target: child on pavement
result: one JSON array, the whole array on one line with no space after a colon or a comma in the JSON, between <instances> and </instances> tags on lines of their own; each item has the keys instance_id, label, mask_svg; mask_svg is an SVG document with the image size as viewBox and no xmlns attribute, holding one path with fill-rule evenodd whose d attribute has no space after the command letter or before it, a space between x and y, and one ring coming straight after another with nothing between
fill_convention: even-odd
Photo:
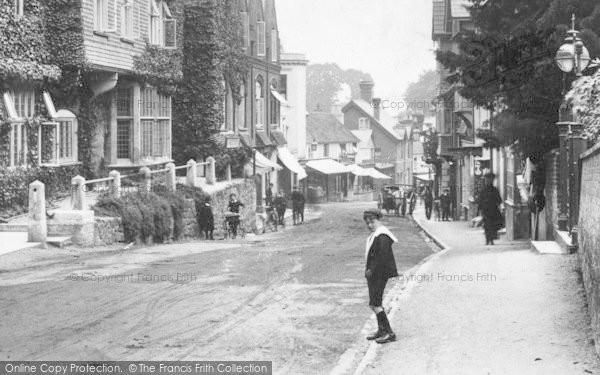
<instances>
[{"instance_id":1,"label":"child on pavement","mask_svg":"<svg viewBox=\"0 0 600 375\"><path fill-rule=\"evenodd\" d=\"M214 240L213 236L214 226L214 218L210 201L210 197L206 197L204 202L198 210L197 215L197 219L199 226L200 231L200 235L205 234L206 239Z\"/></svg>"},{"instance_id":2,"label":"child on pavement","mask_svg":"<svg viewBox=\"0 0 600 375\"><path fill-rule=\"evenodd\" d=\"M392 330L384 309L382 306L382 301L385 287L389 278L398 276L395 260L392 249L393 243L398 242L397 238L382 224L380 220L382 216L381 211L374 209L364 211L363 218L371 234L368 238L366 244L366 267L365 276L367 280L369 295L369 306L376 315L379 330L367 336L367 340L373 340L381 344L393 341L397 338Z\"/></svg>"}]
</instances>

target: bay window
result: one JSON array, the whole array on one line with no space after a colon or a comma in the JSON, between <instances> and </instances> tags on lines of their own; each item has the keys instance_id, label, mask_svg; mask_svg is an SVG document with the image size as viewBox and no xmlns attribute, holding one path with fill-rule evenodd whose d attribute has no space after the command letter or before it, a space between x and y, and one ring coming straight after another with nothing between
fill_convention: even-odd
<instances>
[{"instance_id":1,"label":"bay window","mask_svg":"<svg viewBox=\"0 0 600 375\"><path fill-rule=\"evenodd\" d=\"M29 126L27 120L40 115L37 105L42 105L40 98L33 89L26 88L4 93L3 100L10 125L10 130L8 138L8 144L0 145L0 148L7 147L2 153L5 158L1 164L8 167L25 166L34 161L27 158L29 149L38 149L38 163L44 165L58 165L66 163L72 163L77 161L77 120L74 114L67 110L56 111L50 93L44 92L42 96L46 109L48 120L41 122L37 135L28 133ZM30 142L37 142L31 145Z\"/></svg>"},{"instance_id":2,"label":"bay window","mask_svg":"<svg viewBox=\"0 0 600 375\"><path fill-rule=\"evenodd\" d=\"M162 157L170 157L171 131L171 98L162 94L158 93L157 89L152 87L146 87L140 89L140 100L141 104L140 115L141 145L141 158Z\"/></svg>"},{"instance_id":3,"label":"bay window","mask_svg":"<svg viewBox=\"0 0 600 375\"><path fill-rule=\"evenodd\" d=\"M133 87L117 88L117 122L116 147L117 159L132 159L133 125Z\"/></svg>"}]
</instances>

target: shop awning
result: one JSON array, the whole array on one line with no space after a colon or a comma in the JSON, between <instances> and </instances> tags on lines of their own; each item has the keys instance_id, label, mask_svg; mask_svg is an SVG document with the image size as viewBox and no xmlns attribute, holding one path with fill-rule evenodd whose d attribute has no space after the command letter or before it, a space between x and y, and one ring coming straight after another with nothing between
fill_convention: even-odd
<instances>
[{"instance_id":1,"label":"shop awning","mask_svg":"<svg viewBox=\"0 0 600 375\"><path fill-rule=\"evenodd\" d=\"M349 168L331 159L322 159L318 160L311 160L307 162L306 166L307 166L315 170L324 174L335 174L348 173L350 172Z\"/></svg>"},{"instance_id":2,"label":"shop awning","mask_svg":"<svg viewBox=\"0 0 600 375\"><path fill-rule=\"evenodd\" d=\"M276 100L280 102L280 104L284 106L289 107L289 104L285 98L278 92L274 90L271 90L271 93Z\"/></svg>"},{"instance_id":3,"label":"shop awning","mask_svg":"<svg viewBox=\"0 0 600 375\"><path fill-rule=\"evenodd\" d=\"M414 178L425 181L433 181L434 179L434 174L428 172L426 173L413 173Z\"/></svg>"},{"instance_id":4,"label":"shop awning","mask_svg":"<svg viewBox=\"0 0 600 375\"><path fill-rule=\"evenodd\" d=\"M285 147L279 147L278 150L278 157L281 162L292 172L297 174L299 181L307 177L306 171L299 163L297 158Z\"/></svg>"},{"instance_id":5,"label":"shop awning","mask_svg":"<svg viewBox=\"0 0 600 375\"><path fill-rule=\"evenodd\" d=\"M255 150L255 157L249 161L249 162L246 166L248 170L254 170L254 163L255 161L256 171L259 175L274 170L281 170L284 168L272 161L266 157L261 153Z\"/></svg>"},{"instance_id":6,"label":"shop awning","mask_svg":"<svg viewBox=\"0 0 600 375\"><path fill-rule=\"evenodd\" d=\"M392 179L392 177L386 175L380 172L373 168L367 168L369 169L365 169L369 172L369 175L375 179L383 179L387 180L388 179Z\"/></svg>"},{"instance_id":7,"label":"shop awning","mask_svg":"<svg viewBox=\"0 0 600 375\"><path fill-rule=\"evenodd\" d=\"M351 172L352 173L357 176L370 176L370 175L369 171L355 164L347 166L347 167Z\"/></svg>"}]
</instances>

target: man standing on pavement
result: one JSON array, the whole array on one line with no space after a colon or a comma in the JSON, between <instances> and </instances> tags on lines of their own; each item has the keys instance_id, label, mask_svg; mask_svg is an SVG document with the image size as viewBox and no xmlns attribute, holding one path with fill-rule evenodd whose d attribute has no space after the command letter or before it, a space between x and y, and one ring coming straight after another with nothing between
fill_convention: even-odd
<instances>
[{"instance_id":1,"label":"man standing on pavement","mask_svg":"<svg viewBox=\"0 0 600 375\"><path fill-rule=\"evenodd\" d=\"M371 233L366 242L366 267L365 276L367 280L369 295L369 306L376 315L379 330L367 336L367 340L373 340L381 344L396 340L396 336L392 330L388 319L382 304L385 287L389 278L398 276L395 260L392 249L393 243L398 242L397 238L392 234L390 230L383 225L380 220L382 216L381 211L375 209L371 209L364 212L363 218L367 226Z\"/></svg>"},{"instance_id":2,"label":"man standing on pavement","mask_svg":"<svg viewBox=\"0 0 600 375\"><path fill-rule=\"evenodd\" d=\"M228 206L228 213L226 214L227 220L231 229L232 233L233 239L235 239L237 235L237 229L240 223L240 207L244 207L244 204L239 201L236 194L232 193L230 196L230 200Z\"/></svg>"},{"instance_id":3,"label":"man standing on pavement","mask_svg":"<svg viewBox=\"0 0 600 375\"><path fill-rule=\"evenodd\" d=\"M440 200L442 212L442 221L449 221L449 220L451 201L449 194L449 190L448 189L444 189L443 193L440 197Z\"/></svg>"},{"instance_id":4,"label":"man standing on pavement","mask_svg":"<svg viewBox=\"0 0 600 375\"><path fill-rule=\"evenodd\" d=\"M423 198L425 207L425 211L427 220L431 219L432 210L433 206L433 196L431 192L431 190L429 186L427 186L423 194Z\"/></svg>"},{"instance_id":5,"label":"man standing on pavement","mask_svg":"<svg viewBox=\"0 0 600 375\"><path fill-rule=\"evenodd\" d=\"M502 215L500 211L499 206L502 202L500 194L497 188L493 186L494 175L490 172L484 176L485 186L481 192L479 198L479 208L482 213L486 241L486 245L494 245L493 241L498 238L497 230L502 226Z\"/></svg>"}]
</instances>

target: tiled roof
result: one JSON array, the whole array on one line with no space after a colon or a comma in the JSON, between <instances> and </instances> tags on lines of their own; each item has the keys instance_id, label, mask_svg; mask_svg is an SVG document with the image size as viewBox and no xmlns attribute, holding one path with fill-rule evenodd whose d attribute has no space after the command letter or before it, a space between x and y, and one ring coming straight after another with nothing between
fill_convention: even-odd
<instances>
[{"instance_id":1,"label":"tiled roof","mask_svg":"<svg viewBox=\"0 0 600 375\"><path fill-rule=\"evenodd\" d=\"M465 8L472 6L472 3L468 0L450 0L451 2L451 14L453 18L469 18L471 17L469 11Z\"/></svg>"},{"instance_id":2,"label":"tiled roof","mask_svg":"<svg viewBox=\"0 0 600 375\"><path fill-rule=\"evenodd\" d=\"M319 143L358 143L360 140L338 120L333 114L327 113L315 112L307 115L307 137L306 142L311 143L314 139Z\"/></svg>"}]
</instances>

